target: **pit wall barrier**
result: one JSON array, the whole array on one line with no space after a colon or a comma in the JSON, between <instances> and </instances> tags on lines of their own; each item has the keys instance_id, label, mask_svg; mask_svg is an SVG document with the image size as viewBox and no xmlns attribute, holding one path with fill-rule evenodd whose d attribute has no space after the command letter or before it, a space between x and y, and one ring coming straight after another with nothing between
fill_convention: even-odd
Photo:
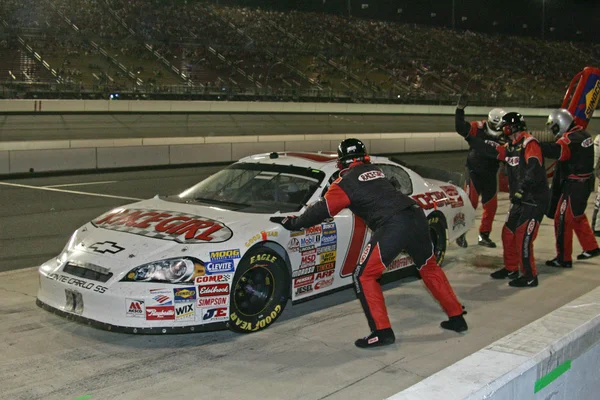
<instances>
[{"instance_id":1,"label":"pit wall barrier","mask_svg":"<svg viewBox=\"0 0 600 400\"><path fill-rule=\"evenodd\" d=\"M277 151L335 151L340 141L349 137L360 137L372 154L393 154L402 153L452 151L469 149L466 141L454 132L430 133L328 134L245 136L225 136L187 137L75 140L0 142L0 175L17 174L33 172L68 171L139 167L231 162L252 154Z\"/></svg>"},{"instance_id":2,"label":"pit wall barrier","mask_svg":"<svg viewBox=\"0 0 600 400\"><path fill-rule=\"evenodd\" d=\"M391 397L386 400L418 400L433 399L456 400L460 399L477 400L483 399L490 400L591 400L600 399L600 288L596 288L585 295L437 373Z\"/></svg>"},{"instance_id":3,"label":"pit wall barrier","mask_svg":"<svg viewBox=\"0 0 600 400\"><path fill-rule=\"evenodd\" d=\"M193 101L107 100L0 100L0 113L151 113L293 113L360 114L410 114L453 115L455 111L455 106L376 104L328 103L263 102ZM538 116L547 117L553 109L534 108L508 107L512 110L516 110L525 116ZM467 107L468 115L487 115L491 107Z\"/></svg>"}]
</instances>

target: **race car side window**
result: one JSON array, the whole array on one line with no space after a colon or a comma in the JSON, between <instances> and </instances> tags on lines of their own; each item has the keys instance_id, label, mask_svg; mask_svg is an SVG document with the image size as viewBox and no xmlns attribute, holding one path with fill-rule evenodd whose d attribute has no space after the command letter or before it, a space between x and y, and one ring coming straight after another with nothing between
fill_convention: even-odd
<instances>
[{"instance_id":1,"label":"race car side window","mask_svg":"<svg viewBox=\"0 0 600 400\"><path fill-rule=\"evenodd\" d=\"M410 177L406 171L402 168L398 166L387 164L378 164L377 166L380 168L387 178L391 181L394 186L404 194L408 195L412 194L413 189L412 184Z\"/></svg>"},{"instance_id":2,"label":"race car side window","mask_svg":"<svg viewBox=\"0 0 600 400\"><path fill-rule=\"evenodd\" d=\"M341 171L337 170L329 177L328 181L321 194L321 197L323 197L327 191L329 187L339 176Z\"/></svg>"}]
</instances>

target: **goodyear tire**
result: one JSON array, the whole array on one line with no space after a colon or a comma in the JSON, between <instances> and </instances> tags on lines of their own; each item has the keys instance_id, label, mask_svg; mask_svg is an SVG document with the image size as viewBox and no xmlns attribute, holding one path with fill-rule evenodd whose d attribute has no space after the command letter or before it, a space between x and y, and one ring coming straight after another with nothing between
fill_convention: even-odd
<instances>
[{"instance_id":1,"label":"goodyear tire","mask_svg":"<svg viewBox=\"0 0 600 400\"><path fill-rule=\"evenodd\" d=\"M439 265L441 266L444 260L447 243L447 232L445 220L443 216L439 214L433 214L428 217L428 219L430 234L434 250L434 254Z\"/></svg>"},{"instance_id":2,"label":"goodyear tire","mask_svg":"<svg viewBox=\"0 0 600 400\"><path fill-rule=\"evenodd\" d=\"M232 285L230 297L230 313L229 328L234 331L244 333L254 332L267 328L281 315L287 303L289 291L289 275L286 263L278 253L266 248L259 248L246 255L238 267Z\"/></svg>"}]
</instances>

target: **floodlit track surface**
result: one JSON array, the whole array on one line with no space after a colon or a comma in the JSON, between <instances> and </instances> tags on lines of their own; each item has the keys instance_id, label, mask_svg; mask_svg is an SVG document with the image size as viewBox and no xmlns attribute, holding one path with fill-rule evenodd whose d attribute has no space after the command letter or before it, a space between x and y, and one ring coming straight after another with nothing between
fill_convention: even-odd
<instances>
[{"instance_id":1,"label":"floodlit track surface","mask_svg":"<svg viewBox=\"0 0 600 400\"><path fill-rule=\"evenodd\" d=\"M292 114L140 114L43 115L0 115L0 141L55 140L169 137L248 135L352 133L421 132L448 132L454 130L454 116L391 115L315 114L306 115ZM543 130L546 119L530 117L527 121L530 130ZM476 117L468 116L473 119L482 119L486 116Z\"/></svg>"},{"instance_id":2,"label":"floodlit track surface","mask_svg":"<svg viewBox=\"0 0 600 400\"><path fill-rule=\"evenodd\" d=\"M118 197L147 198L157 193L166 194L176 193L214 172L221 167L194 168L38 178L1 181L12 185L0 185L0 270L0 319L0 399L72 399L87 395L93 399L171 399L180 395L221 399L382 399L403 389L576 298L600 284L600 261L575 262L573 271L555 270L542 266L544 260L554 256L551 220L544 220L534 248L540 274L539 288L516 289L508 287L506 281L492 281L487 275L502 264L501 250L472 246L465 250L451 244L447 252L445 270L460 299L467 307L470 330L463 335L442 331L438 325L445 316L419 280L410 279L384 286L388 310L398 339L395 345L377 350L359 350L352 345L355 339L369 332L359 304L352 291L348 290L296 306L289 305L278 322L265 331L248 335L235 334L229 331L169 336L134 336L101 331L61 319L34 306L38 280L34 266L58 253L74 229L110 208L132 202ZM426 160L429 164L460 170L465 153L404 155L408 163ZM509 203L503 195L491 238L500 244L500 228ZM477 222L468 236L471 245L476 241ZM575 254L581 250L575 243Z\"/></svg>"}]
</instances>

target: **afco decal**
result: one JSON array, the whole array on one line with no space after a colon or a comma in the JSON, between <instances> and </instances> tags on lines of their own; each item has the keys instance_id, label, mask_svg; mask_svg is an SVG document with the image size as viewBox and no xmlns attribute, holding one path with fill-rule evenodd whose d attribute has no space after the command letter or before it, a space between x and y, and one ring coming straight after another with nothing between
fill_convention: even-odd
<instances>
[{"instance_id":1,"label":"afco decal","mask_svg":"<svg viewBox=\"0 0 600 400\"><path fill-rule=\"evenodd\" d=\"M131 209L123 209L107 213L92 222L95 227L135 234L158 239L174 241L187 244L208 242L217 243L229 240L233 234L230 228L217 221L195 215L171 211Z\"/></svg>"}]
</instances>

